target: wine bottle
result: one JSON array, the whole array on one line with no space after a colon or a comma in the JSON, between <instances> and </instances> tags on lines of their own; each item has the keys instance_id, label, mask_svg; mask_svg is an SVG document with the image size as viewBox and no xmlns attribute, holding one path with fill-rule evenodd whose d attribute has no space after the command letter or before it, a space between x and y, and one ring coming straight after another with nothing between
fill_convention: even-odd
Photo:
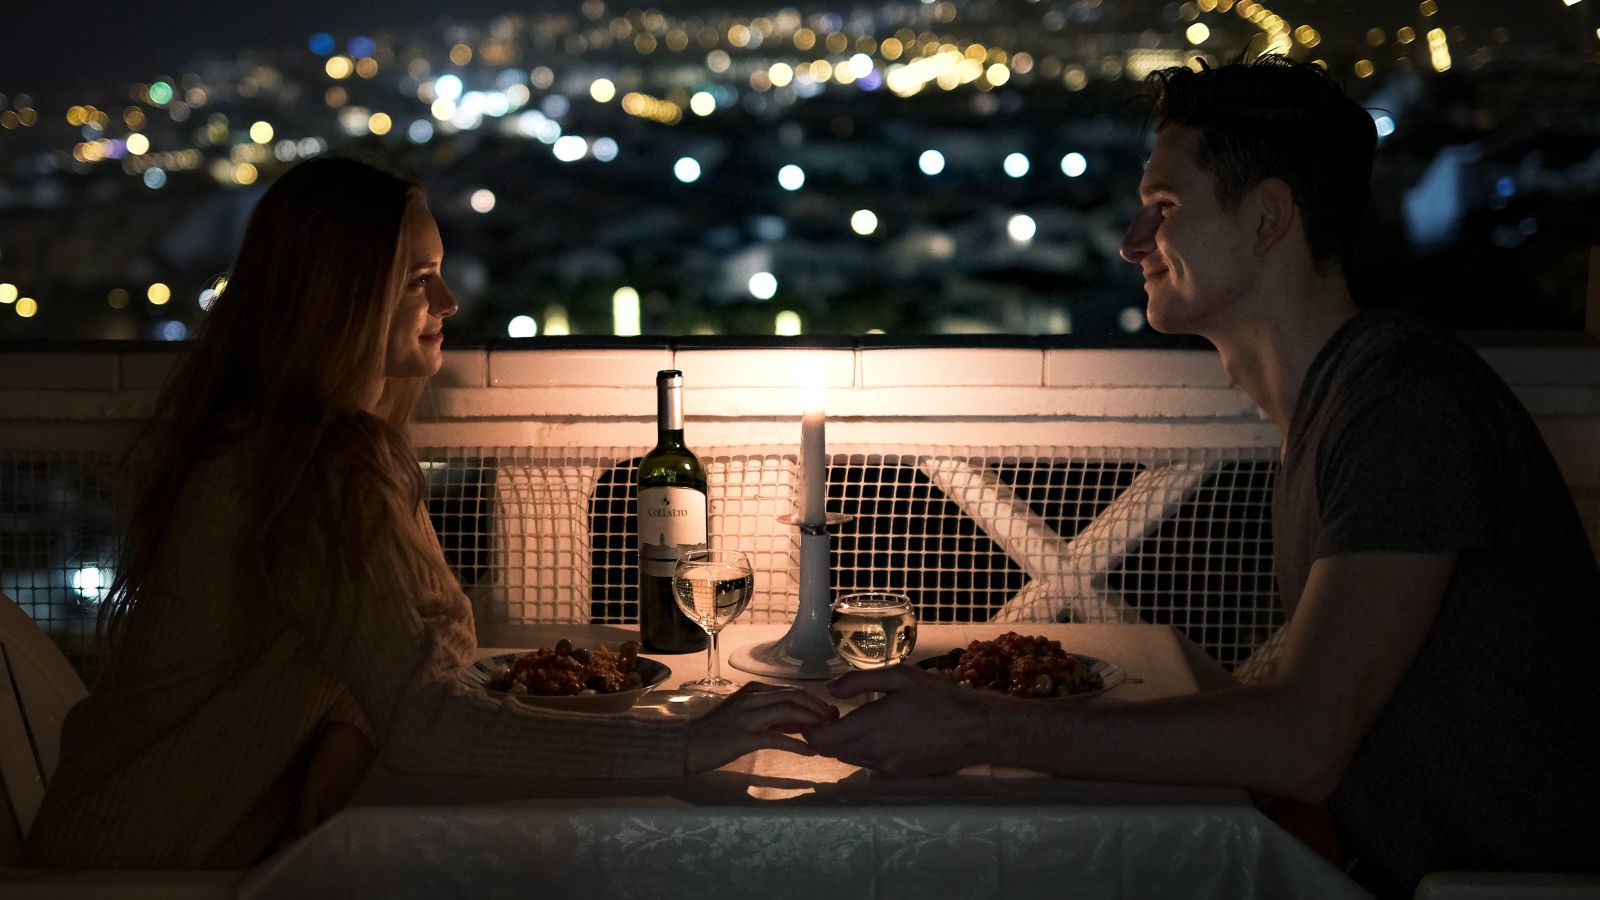
<instances>
[{"instance_id":1,"label":"wine bottle","mask_svg":"<svg viewBox=\"0 0 1600 900\"><path fill-rule=\"evenodd\" d=\"M683 552L707 547L708 520L705 471L697 457L684 443L684 418L682 400L682 372L666 369L657 374L658 410L658 442L641 461L638 469L637 492L639 567L638 594L641 641L648 651L671 653L693 652L707 647L708 635L681 612L673 595L672 578L677 559Z\"/></svg>"}]
</instances>

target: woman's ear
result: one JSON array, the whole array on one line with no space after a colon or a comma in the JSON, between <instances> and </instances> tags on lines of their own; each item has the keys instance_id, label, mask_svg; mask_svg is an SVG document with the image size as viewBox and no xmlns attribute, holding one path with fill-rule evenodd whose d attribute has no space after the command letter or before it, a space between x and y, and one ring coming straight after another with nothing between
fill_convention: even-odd
<instances>
[{"instance_id":1,"label":"woman's ear","mask_svg":"<svg viewBox=\"0 0 1600 900\"><path fill-rule=\"evenodd\" d=\"M1284 239L1288 236L1299 221L1299 211L1294 201L1292 190L1284 180L1273 176L1265 179L1250 191L1248 207L1255 220L1252 248L1256 256L1265 256Z\"/></svg>"}]
</instances>

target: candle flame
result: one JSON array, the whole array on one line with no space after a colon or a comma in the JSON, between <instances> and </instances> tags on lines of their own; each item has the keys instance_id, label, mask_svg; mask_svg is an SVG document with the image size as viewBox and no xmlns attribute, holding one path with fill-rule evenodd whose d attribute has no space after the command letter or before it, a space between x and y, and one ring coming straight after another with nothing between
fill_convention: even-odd
<instances>
[{"instance_id":1,"label":"candle flame","mask_svg":"<svg viewBox=\"0 0 1600 900\"><path fill-rule=\"evenodd\" d=\"M819 377L806 386L804 393L804 410L825 410L826 392Z\"/></svg>"}]
</instances>

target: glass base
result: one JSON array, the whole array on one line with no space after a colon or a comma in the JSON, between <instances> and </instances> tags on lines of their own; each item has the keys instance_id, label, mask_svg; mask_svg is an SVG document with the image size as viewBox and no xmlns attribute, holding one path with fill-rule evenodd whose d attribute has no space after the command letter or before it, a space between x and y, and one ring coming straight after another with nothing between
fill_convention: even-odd
<instances>
[{"instance_id":1,"label":"glass base","mask_svg":"<svg viewBox=\"0 0 1600 900\"><path fill-rule=\"evenodd\" d=\"M724 696L734 693L743 686L739 683L723 678L712 679L705 678L684 682L679 686L679 690L683 692L719 696Z\"/></svg>"},{"instance_id":2,"label":"glass base","mask_svg":"<svg viewBox=\"0 0 1600 900\"><path fill-rule=\"evenodd\" d=\"M824 631L820 633L821 641L794 640L795 631L803 626L794 626L784 638L737 649L729 656L729 664L733 667L752 674L789 680L826 680L851 671L850 667L836 654Z\"/></svg>"}]
</instances>

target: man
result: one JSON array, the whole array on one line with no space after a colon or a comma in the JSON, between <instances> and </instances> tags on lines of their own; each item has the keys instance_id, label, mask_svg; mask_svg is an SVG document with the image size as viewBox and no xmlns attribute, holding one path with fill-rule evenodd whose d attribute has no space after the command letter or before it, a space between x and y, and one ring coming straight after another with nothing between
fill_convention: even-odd
<instances>
[{"instance_id":1,"label":"man","mask_svg":"<svg viewBox=\"0 0 1600 900\"><path fill-rule=\"evenodd\" d=\"M1158 135L1139 189L1143 205L1126 232L1121 253L1144 272L1149 322L1160 331L1202 334L1217 346L1223 367L1286 434L1274 501L1275 569L1288 620L1275 673L1259 684L1120 707L1046 704L989 695L907 667L845 675L831 687L838 697L883 690L885 698L806 734L819 751L891 774L919 776L984 762L1092 779L1233 786L1326 808L1362 881L1381 894L1408 896L1424 873L1445 869L1579 870L1595 866L1600 825L1600 748L1594 699L1600 671L1587 646L1600 631L1600 575L1563 480L1528 414L1478 356L1447 334L1406 317L1357 311L1344 273L1367 197L1375 138L1372 120L1317 68L1270 59L1206 70L1171 69L1154 76Z\"/></svg>"}]
</instances>

